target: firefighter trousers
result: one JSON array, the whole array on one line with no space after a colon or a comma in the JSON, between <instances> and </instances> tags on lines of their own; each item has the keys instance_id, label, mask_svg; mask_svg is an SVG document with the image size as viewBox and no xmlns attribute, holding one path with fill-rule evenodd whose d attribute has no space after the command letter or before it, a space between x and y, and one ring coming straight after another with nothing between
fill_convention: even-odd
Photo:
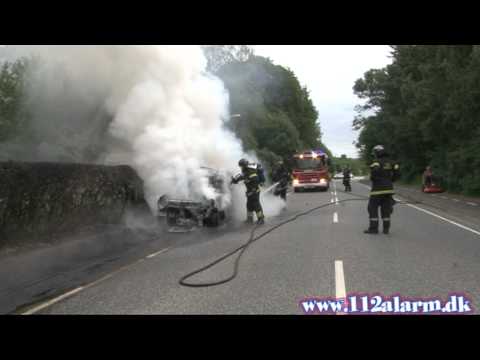
<instances>
[{"instance_id":1,"label":"firefighter trousers","mask_svg":"<svg viewBox=\"0 0 480 360\"><path fill-rule=\"evenodd\" d=\"M379 221L379 216L378 211L380 207L381 216L383 223L383 227L384 231L388 231L390 227L390 217L393 212L393 206L394 202L392 194L385 194L381 195L371 195L369 199L368 206L368 210L370 223L369 230L378 231Z\"/></svg>"},{"instance_id":2,"label":"firefighter trousers","mask_svg":"<svg viewBox=\"0 0 480 360\"><path fill-rule=\"evenodd\" d=\"M257 216L257 219L263 219L264 217L263 210L260 201L260 193L258 192L253 192L255 193L247 194L247 213L248 219L253 219L253 212L255 212Z\"/></svg>"},{"instance_id":3,"label":"firefighter trousers","mask_svg":"<svg viewBox=\"0 0 480 360\"><path fill-rule=\"evenodd\" d=\"M287 186L278 185L277 189L275 189L274 194L274 195L279 196L285 201L286 201L287 191Z\"/></svg>"}]
</instances>

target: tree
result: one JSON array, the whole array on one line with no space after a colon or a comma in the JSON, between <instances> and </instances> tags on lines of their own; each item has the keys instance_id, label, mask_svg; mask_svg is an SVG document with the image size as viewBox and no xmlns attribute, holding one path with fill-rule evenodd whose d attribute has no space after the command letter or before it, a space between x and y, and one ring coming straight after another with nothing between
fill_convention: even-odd
<instances>
[{"instance_id":1,"label":"tree","mask_svg":"<svg viewBox=\"0 0 480 360\"><path fill-rule=\"evenodd\" d=\"M216 48L217 55L212 55L214 51L206 56L215 56L210 62L216 64L223 63L215 72L223 81L230 94L230 112L242 114L241 118L234 118L226 124L242 141L246 150L254 150L264 162L272 161L276 157L281 157L287 162L294 152L306 149L321 148L330 153L321 141L321 132L318 120L318 113L306 88L301 86L293 71L272 63L270 59L254 55L252 51L239 60L235 54L228 54L228 49L222 48ZM262 154L268 154L268 159L262 158Z\"/></svg>"},{"instance_id":2,"label":"tree","mask_svg":"<svg viewBox=\"0 0 480 360\"><path fill-rule=\"evenodd\" d=\"M253 57L253 51L250 47L243 45L210 45L202 47L205 54L207 58L207 68L209 72L215 73L224 65L232 62L237 61L243 62L249 60L252 55Z\"/></svg>"},{"instance_id":3,"label":"tree","mask_svg":"<svg viewBox=\"0 0 480 360\"><path fill-rule=\"evenodd\" d=\"M24 112L25 108L24 104L25 98L25 86L28 67L31 63L31 59L23 58L13 62L5 62L1 65L0 76L0 141L5 141L18 135L21 130L26 124L29 116Z\"/></svg>"},{"instance_id":4,"label":"tree","mask_svg":"<svg viewBox=\"0 0 480 360\"><path fill-rule=\"evenodd\" d=\"M425 166L431 165L436 173L446 179L446 185L449 190L458 191L468 194L480 194L480 175L477 170L480 163L480 153L478 149L478 137L480 125L480 61L478 45L440 45L436 46L418 45L392 46L393 63L382 69L373 69L366 72L363 78L356 81L353 90L360 99L364 100L364 104L357 106L357 115L353 122L354 128L360 130L357 145L364 160L370 161L370 149L377 144L384 144L402 164L404 179L410 181L418 179Z\"/></svg>"}]
</instances>

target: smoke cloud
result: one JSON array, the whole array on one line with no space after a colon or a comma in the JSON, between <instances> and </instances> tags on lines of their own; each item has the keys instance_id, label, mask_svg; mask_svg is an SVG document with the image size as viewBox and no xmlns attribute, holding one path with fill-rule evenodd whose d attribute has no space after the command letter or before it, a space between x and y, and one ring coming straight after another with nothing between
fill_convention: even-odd
<instances>
[{"instance_id":1,"label":"smoke cloud","mask_svg":"<svg viewBox=\"0 0 480 360\"><path fill-rule=\"evenodd\" d=\"M151 208L155 211L158 198L164 194L174 197L185 198L211 197L215 195L207 180L205 167L218 169L226 176L238 172L238 160L243 157L258 162L254 154L245 154L238 138L223 126L229 119L229 98L221 80L206 72L207 61L200 46L16 46L16 56L32 53L39 55L42 61L32 76L28 91L29 108L34 109L35 131L44 140L34 149L29 150L37 156L34 160L58 160L66 158L82 161L89 160L84 150L93 144L101 144L102 156L97 156L95 161L108 164L127 164L132 166L144 181L146 198ZM235 204L233 214L236 219L245 217L245 194L241 185L228 190L222 201L224 207ZM266 216L277 215L284 205L276 198L263 196Z\"/></svg>"}]
</instances>

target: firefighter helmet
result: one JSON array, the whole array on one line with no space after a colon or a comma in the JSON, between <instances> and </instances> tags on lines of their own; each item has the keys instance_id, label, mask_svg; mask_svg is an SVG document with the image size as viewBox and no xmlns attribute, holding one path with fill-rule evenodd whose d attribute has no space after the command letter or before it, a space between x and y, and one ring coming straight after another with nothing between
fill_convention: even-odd
<instances>
[{"instance_id":1,"label":"firefighter helmet","mask_svg":"<svg viewBox=\"0 0 480 360\"><path fill-rule=\"evenodd\" d=\"M385 149L383 145L377 145L373 148L372 153L372 155L376 155L374 156L378 157L385 153Z\"/></svg>"},{"instance_id":2,"label":"firefighter helmet","mask_svg":"<svg viewBox=\"0 0 480 360\"><path fill-rule=\"evenodd\" d=\"M248 166L248 161L245 159L241 159L238 164L238 166L243 168L244 167Z\"/></svg>"}]
</instances>

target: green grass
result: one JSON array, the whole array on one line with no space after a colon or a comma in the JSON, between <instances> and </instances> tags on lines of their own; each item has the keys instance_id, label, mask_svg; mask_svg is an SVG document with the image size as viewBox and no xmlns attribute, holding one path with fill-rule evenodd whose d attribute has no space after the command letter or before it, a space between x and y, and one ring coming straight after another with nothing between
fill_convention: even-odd
<instances>
[{"instance_id":1,"label":"green grass","mask_svg":"<svg viewBox=\"0 0 480 360\"><path fill-rule=\"evenodd\" d=\"M408 180L403 178L398 181L397 183L401 185L411 186L421 188L422 184L422 176L417 176L410 180Z\"/></svg>"}]
</instances>

